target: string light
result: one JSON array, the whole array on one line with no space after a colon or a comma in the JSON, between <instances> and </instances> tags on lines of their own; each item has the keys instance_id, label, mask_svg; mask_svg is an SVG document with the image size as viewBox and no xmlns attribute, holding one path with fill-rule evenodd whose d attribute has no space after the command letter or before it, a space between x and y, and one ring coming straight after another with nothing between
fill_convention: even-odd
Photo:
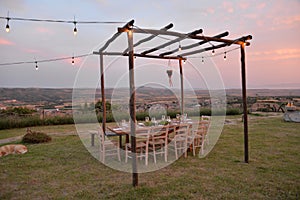
<instances>
[{"instance_id":1,"label":"string light","mask_svg":"<svg viewBox=\"0 0 300 200\"><path fill-rule=\"evenodd\" d=\"M77 27L76 26L77 22L75 20L75 15L74 17L74 22L73 20L74 26L74 30L73 31L75 37L77 34Z\"/></svg>"},{"instance_id":2,"label":"string light","mask_svg":"<svg viewBox=\"0 0 300 200\"><path fill-rule=\"evenodd\" d=\"M223 56L224 60L225 62L227 58L226 55L226 50L224 53L224 58Z\"/></svg>"},{"instance_id":3,"label":"string light","mask_svg":"<svg viewBox=\"0 0 300 200\"><path fill-rule=\"evenodd\" d=\"M58 23L73 23L75 26L73 30L74 34L75 36L77 32L78 31L76 25L77 24L122 24L127 22L115 21L75 21L75 17L73 21L67 20L61 20L45 19L27 18L21 18L13 17L9 17L9 15L7 15L7 17L0 16L0 19L4 19L7 20L6 28L6 32L9 32L10 30L9 24L9 20L23 21L38 22Z\"/></svg>"},{"instance_id":4,"label":"string light","mask_svg":"<svg viewBox=\"0 0 300 200\"><path fill-rule=\"evenodd\" d=\"M216 55L215 54L215 50L213 48L212 52L212 56Z\"/></svg>"},{"instance_id":5,"label":"string light","mask_svg":"<svg viewBox=\"0 0 300 200\"><path fill-rule=\"evenodd\" d=\"M35 67L36 70L38 70L38 65L36 60L35 62L36 66Z\"/></svg>"},{"instance_id":6,"label":"string light","mask_svg":"<svg viewBox=\"0 0 300 200\"><path fill-rule=\"evenodd\" d=\"M178 51L181 51L182 49L180 42L179 43Z\"/></svg>"},{"instance_id":7,"label":"string light","mask_svg":"<svg viewBox=\"0 0 300 200\"><path fill-rule=\"evenodd\" d=\"M8 33L10 31L9 22L10 18L7 17L6 31Z\"/></svg>"},{"instance_id":8,"label":"string light","mask_svg":"<svg viewBox=\"0 0 300 200\"><path fill-rule=\"evenodd\" d=\"M75 65L74 56L73 54L72 59L72 65L74 66Z\"/></svg>"},{"instance_id":9,"label":"string light","mask_svg":"<svg viewBox=\"0 0 300 200\"><path fill-rule=\"evenodd\" d=\"M74 57L74 63L75 65L75 58L85 57L93 55L93 53L89 53L87 54L82 54L82 55L68 57L56 58L49 59L43 60L27 61L16 62L6 63L0 63L0 66L8 66L15 65L26 64L30 64L35 63L37 67L37 63L42 63L58 61L64 60L68 60L73 59L73 57Z\"/></svg>"}]
</instances>

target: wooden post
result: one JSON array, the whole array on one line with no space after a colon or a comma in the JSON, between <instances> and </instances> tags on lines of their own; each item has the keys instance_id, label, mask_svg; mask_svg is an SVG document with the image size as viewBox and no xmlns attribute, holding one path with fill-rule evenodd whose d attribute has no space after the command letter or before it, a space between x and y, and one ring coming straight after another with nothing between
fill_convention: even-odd
<instances>
[{"instance_id":1,"label":"wooden post","mask_svg":"<svg viewBox=\"0 0 300 200\"><path fill-rule=\"evenodd\" d=\"M249 159L248 144L248 126L247 107L247 103L246 84L246 78L245 59L245 43L244 43L240 45L241 49L241 68L242 84L242 88L243 106L243 113L244 131L244 159L245 163L249 163Z\"/></svg>"},{"instance_id":2,"label":"wooden post","mask_svg":"<svg viewBox=\"0 0 300 200\"><path fill-rule=\"evenodd\" d=\"M102 128L104 133L106 133L106 103L104 83L104 68L103 55L104 54L100 53L100 69L101 85L101 90L102 106L102 112L103 110L102 117Z\"/></svg>"},{"instance_id":3,"label":"wooden post","mask_svg":"<svg viewBox=\"0 0 300 200\"><path fill-rule=\"evenodd\" d=\"M128 54L129 64L129 76L130 96L130 103L129 101L130 115L131 135L131 142L132 162L132 183L134 187L138 186L138 176L137 167L136 146L136 139L135 135L136 127L136 118L135 97L135 91L134 70L134 61L133 40L133 33L130 29L127 33L128 40L129 56Z\"/></svg>"},{"instance_id":4,"label":"wooden post","mask_svg":"<svg viewBox=\"0 0 300 200\"><path fill-rule=\"evenodd\" d=\"M180 76L181 90L181 113L183 116L184 112L184 95L183 80L183 76L182 63L182 59L179 59Z\"/></svg>"}]
</instances>

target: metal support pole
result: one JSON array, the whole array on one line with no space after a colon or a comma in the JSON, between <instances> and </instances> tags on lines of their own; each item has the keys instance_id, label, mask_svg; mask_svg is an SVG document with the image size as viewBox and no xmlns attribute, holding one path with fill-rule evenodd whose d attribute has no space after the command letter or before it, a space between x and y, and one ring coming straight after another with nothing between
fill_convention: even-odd
<instances>
[{"instance_id":1,"label":"metal support pole","mask_svg":"<svg viewBox=\"0 0 300 200\"><path fill-rule=\"evenodd\" d=\"M135 97L135 91L134 70L134 61L133 40L133 33L130 29L127 33L128 40L129 56L128 54L129 64L129 76L130 96L130 103L129 101L130 115L131 134L131 138L132 166L132 183L134 187L138 186L138 176L137 167L136 146L136 139L135 135L136 127L136 118Z\"/></svg>"},{"instance_id":2,"label":"metal support pole","mask_svg":"<svg viewBox=\"0 0 300 200\"><path fill-rule=\"evenodd\" d=\"M181 113L183 116L184 112L184 95L183 80L183 76L182 63L182 59L179 59L180 76L181 90Z\"/></svg>"},{"instance_id":3,"label":"metal support pole","mask_svg":"<svg viewBox=\"0 0 300 200\"><path fill-rule=\"evenodd\" d=\"M245 45L244 43L240 45L241 49L241 68L242 84L242 88L243 106L243 113L244 131L244 159L245 163L249 163L249 159L248 144L248 126L247 107L247 103L246 84L246 79L245 54Z\"/></svg>"},{"instance_id":4,"label":"metal support pole","mask_svg":"<svg viewBox=\"0 0 300 200\"><path fill-rule=\"evenodd\" d=\"M100 53L100 68L101 90L102 106L102 112L103 110L102 117L102 128L104 133L106 133L106 104L104 82L104 68L103 55L104 54Z\"/></svg>"}]
</instances>

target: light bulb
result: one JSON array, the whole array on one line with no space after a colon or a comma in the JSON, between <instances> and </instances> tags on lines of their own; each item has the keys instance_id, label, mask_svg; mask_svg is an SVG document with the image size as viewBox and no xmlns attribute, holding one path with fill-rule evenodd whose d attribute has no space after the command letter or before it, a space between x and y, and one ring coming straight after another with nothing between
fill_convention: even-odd
<instances>
[{"instance_id":1,"label":"light bulb","mask_svg":"<svg viewBox=\"0 0 300 200\"><path fill-rule=\"evenodd\" d=\"M212 53L213 57L215 54L215 50L213 48Z\"/></svg>"},{"instance_id":2,"label":"light bulb","mask_svg":"<svg viewBox=\"0 0 300 200\"><path fill-rule=\"evenodd\" d=\"M77 34L77 28L75 27L73 31L75 37Z\"/></svg>"},{"instance_id":3,"label":"light bulb","mask_svg":"<svg viewBox=\"0 0 300 200\"><path fill-rule=\"evenodd\" d=\"M204 64L204 58L202 56L202 64Z\"/></svg>"},{"instance_id":4,"label":"light bulb","mask_svg":"<svg viewBox=\"0 0 300 200\"><path fill-rule=\"evenodd\" d=\"M74 20L73 24L74 22L74 28L73 31L75 37L77 34L76 22Z\"/></svg>"},{"instance_id":5,"label":"light bulb","mask_svg":"<svg viewBox=\"0 0 300 200\"><path fill-rule=\"evenodd\" d=\"M6 26L6 32L8 33L10 30L10 28L8 24Z\"/></svg>"},{"instance_id":6,"label":"light bulb","mask_svg":"<svg viewBox=\"0 0 300 200\"><path fill-rule=\"evenodd\" d=\"M224 52L224 61L227 59L226 52Z\"/></svg>"},{"instance_id":7,"label":"light bulb","mask_svg":"<svg viewBox=\"0 0 300 200\"><path fill-rule=\"evenodd\" d=\"M35 67L37 71L38 69L37 61L35 62L36 66L37 67Z\"/></svg>"},{"instance_id":8,"label":"light bulb","mask_svg":"<svg viewBox=\"0 0 300 200\"><path fill-rule=\"evenodd\" d=\"M75 65L74 58L73 56L72 58L72 65L74 66Z\"/></svg>"},{"instance_id":9,"label":"light bulb","mask_svg":"<svg viewBox=\"0 0 300 200\"><path fill-rule=\"evenodd\" d=\"M11 18L7 18L6 30L7 34L10 30L9 23L9 19Z\"/></svg>"},{"instance_id":10,"label":"light bulb","mask_svg":"<svg viewBox=\"0 0 300 200\"><path fill-rule=\"evenodd\" d=\"M178 50L181 51L182 49L181 45L179 43L179 47Z\"/></svg>"},{"instance_id":11,"label":"light bulb","mask_svg":"<svg viewBox=\"0 0 300 200\"><path fill-rule=\"evenodd\" d=\"M187 63L186 62L186 60L183 60L183 64Z\"/></svg>"}]
</instances>

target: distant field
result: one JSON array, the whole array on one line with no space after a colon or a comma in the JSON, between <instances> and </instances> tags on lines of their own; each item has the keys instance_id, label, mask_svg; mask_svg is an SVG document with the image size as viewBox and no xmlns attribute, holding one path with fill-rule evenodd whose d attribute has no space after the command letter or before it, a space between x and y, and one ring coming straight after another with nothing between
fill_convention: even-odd
<instances>
[{"instance_id":1,"label":"distant field","mask_svg":"<svg viewBox=\"0 0 300 200\"><path fill-rule=\"evenodd\" d=\"M83 146L78 136L53 136L52 142L46 144L28 145L29 153L22 155L12 155L0 158L0 199L299 199L300 193L300 173L299 169L300 159L300 123L285 123L280 116L257 116L249 115L249 123L250 164L243 163L243 128L240 117L234 116L227 119L236 121L236 123L225 126L222 134L217 144L211 153L203 159L189 155L187 158L182 158L164 169L154 172L139 175L140 186L134 189L131 185L131 174L116 171L107 167L92 157ZM43 130L51 132L68 131L75 128L71 126L49 126ZM12 132L18 132L17 128ZM26 129L20 129L21 133Z\"/></svg>"}]
</instances>

